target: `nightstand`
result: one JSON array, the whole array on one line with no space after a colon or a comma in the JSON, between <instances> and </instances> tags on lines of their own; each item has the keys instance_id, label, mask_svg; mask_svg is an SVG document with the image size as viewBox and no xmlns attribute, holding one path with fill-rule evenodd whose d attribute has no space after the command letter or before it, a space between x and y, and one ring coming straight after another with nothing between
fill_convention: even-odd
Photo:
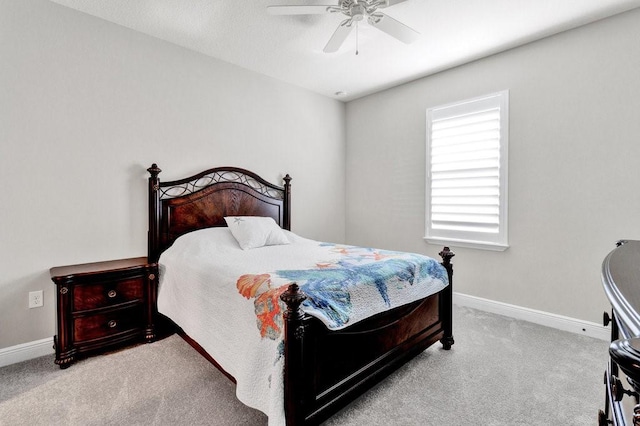
<instances>
[{"instance_id":1,"label":"nightstand","mask_svg":"<svg viewBox=\"0 0 640 426\"><path fill-rule=\"evenodd\" d=\"M56 285L57 301L57 334L54 338L56 357L55 362L62 368L68 367L77 359L84 356L102 352L129 344L145 341L149 342L155 339L156 300L158 269L156 263L148 264L146 257L126 259L86 264L56 267L50 269L51 278Z\"/></svg>"}]
</instances>

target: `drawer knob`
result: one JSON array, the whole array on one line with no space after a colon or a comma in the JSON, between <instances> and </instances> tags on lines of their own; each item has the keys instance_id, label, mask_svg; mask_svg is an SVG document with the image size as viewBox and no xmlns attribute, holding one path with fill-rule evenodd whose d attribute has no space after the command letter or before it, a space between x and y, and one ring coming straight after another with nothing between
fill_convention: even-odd
<instances>
[{"instance_id":1,"label":"drawer knob","mask_svg":"<svg viewBox=\"0 0 640 426\"><path fill-rule=\"evenodd\" d=\"M149 277L148 275L149 280L154 280L155 278L155 274L151 273L150 275L149 273Z\"/></svg>"},{"instance_id":2,"label":"drawer knob","mask_svg":"<svg viewBox=\"0 0 640 426\"><path fill-rule=\"evenodd\" d=\"M117 322L114 320L110 320L108 323L108 327L111 328L115 328L117 326Z\"/></svg>"},{"instance_id":3,"label":"drawer knob","mask_svg":"<svg viewBox=\"0 0 640 426\"><path fill-rule=\"evenodd\" d=\"M63 287L60 289L60 293L64 295L65 294L68 292L68 288L67 287Z\"/></svg>"},{"instance_id":4,"label":"drawer knob","mask_svg":"<svg viewBox=\"0 0 640 426\"><path fill-rule=\"evenodd\" d=\"M109 298L113 298L116 297L117 293L115 290L112 290L108 291L107 295Z\"/></svg>"}]
</instances>

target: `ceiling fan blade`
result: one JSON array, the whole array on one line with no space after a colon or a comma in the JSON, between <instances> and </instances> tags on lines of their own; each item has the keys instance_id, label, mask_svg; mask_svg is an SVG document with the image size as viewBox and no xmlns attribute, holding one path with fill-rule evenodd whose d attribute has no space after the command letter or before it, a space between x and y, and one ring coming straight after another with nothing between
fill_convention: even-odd
<instances>
[{"instance_id":1,"label":"ceiling fan blade","mask_svg":"<svg viewBox=\"0 0 640 426\"><path fill-rule=\"evenodd\" d=\"M336 52L341 46L353 28L353 25L346 25L350 20L345 20L339 25L326 45L323 50L325 53L329 53Z\"/></svg>"},{"instance_id":2,"label":"ceiling fan blade","mask_svg":"<svg viewBox=\"0 0 640 426\"><path fill-rule=\"evenodd\" d=\"M383 16L376 22L370 22L371 25L380 30L405 43L409 44L418 39L420 34L416 31L402 23L384 14L380 13L378 14Z\"/></svg>"},{"instance_id":3,"label":"ceiling fan blade","mask_svg":"<svg viewBox=\"0 0 640 426\"><path fill-rule=\"evenodd\" d=\"M405 2L407 0L384 0L380 6L377 7L382 8L384 8L392 6L399 3Z\"/></svg>"},{"instance_id":4,"label":"ceiling fan blade","mask_svg":"<svg viewBox=\"0 0 640 426\"><path fill-rule=\"evenodd\" d=\"M324 5L275 5L273 6L267 6L267 10L270 14L275 15L295 15L318 14L322 14L327 12L329 8L335 7L336 6Z\"/></svg>"}]
</instances>

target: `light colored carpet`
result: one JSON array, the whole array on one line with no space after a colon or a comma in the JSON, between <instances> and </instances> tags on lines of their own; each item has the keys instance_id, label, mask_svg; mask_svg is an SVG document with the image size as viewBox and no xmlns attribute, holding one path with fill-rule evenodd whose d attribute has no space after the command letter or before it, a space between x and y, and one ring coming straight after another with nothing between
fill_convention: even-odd
<instances>
[{"instance_id":1,"label":"light colored carpet","mask_svg":"<svg viewBox=\"0 0 640 426\"><path fill-rule=\"evenodd\" d=\"M436 344L329 420L325 425L509 425L595 425L597 409L603 408L605 390L602 379L608 356L608 342L556 330L468 308L454 307L454 335L456 342L451 351L444 351ZM66 370L60 370L53 362L53 357L44 357L0 368L0 425L266 425L266 416L238 402L234 394L235 386L179 337L172 336L164 340L81 361Z\"/></svg>"}]
</instances>

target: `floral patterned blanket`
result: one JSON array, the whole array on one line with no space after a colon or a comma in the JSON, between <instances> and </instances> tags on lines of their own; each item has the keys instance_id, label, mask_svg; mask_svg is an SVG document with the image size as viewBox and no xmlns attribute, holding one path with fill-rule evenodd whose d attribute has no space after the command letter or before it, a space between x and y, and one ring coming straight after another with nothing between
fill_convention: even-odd
<instances>
[{"instance_id":1,"label":"floral patterned blanket","mask_svg":"<svg viewBox=\"0 0 640 426\"><path fill-rule=\"evenodd\" d=\"M329 329L341 329L374 314L414 301L439 291L447 285L448 280L446 272L440 263L431 258L416 254L324 243L317 243L321 247L325 247L332 260L316 262L311 269L286 269L258 274L244 274L237 279L237 288L241 295L254 301L258 327L261 336L273 339L280 338L282 323L282 311L286 308L279 298L290 283L296 282L308 298L302 305L304 311L321 319Z\"/></svg>"}]
</instances>

